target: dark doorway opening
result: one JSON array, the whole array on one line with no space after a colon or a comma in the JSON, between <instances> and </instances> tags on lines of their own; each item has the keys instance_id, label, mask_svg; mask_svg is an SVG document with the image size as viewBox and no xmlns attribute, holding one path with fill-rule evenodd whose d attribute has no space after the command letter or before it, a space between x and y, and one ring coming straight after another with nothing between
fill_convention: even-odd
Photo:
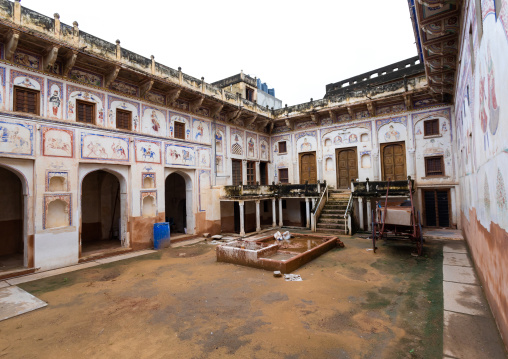
<instances>
[{"instance_id":1,"label":"dark doorway opening","mask_svg":"<svg viewBox=\"0 0 508 359\"><path fill-rule=\"evenodd\" d=\"M24 260L23 223L24 218L22 182L15 173L0 167L0 204L0 226L1 230L0 241L0 271L9 271L23 266Z\"/></svg>"},{"instance_id":2,"label":"dark doorway opening","mask_svg":"<svg viewBox=\"0 0 508 359\"><path fill-rule=\"evenodd\" d=\"M423 193L424 197L424 201L425 225L429 227L450 227L450 211L449 190L448 189L444 190L424 190Z\"/></svg>"},{"instance_id":3,"label":"dark doorway opening","mask_svg":"<svg viewBox=\"0 0 508 359\"><path fill-rule=\"evenodd\" d=\"M166 178L165 187L165 205L166 221L170 223L171 233L186 233L187 229L187 220L186 185L185 180L179 173L172 173Z\"/></svg>"},{"instance_id":4,"label":"dark doorway opening","mask_svg":"<svg viewBox=\"0 0 508 359\"><path fill-rule=\"evenodd\" d=\"M306 227L306 203L305 201L301 201L300 204L300 211L301 225L302 227Z\"/></svg>"},{"instance_id":5,"label":"dark doorway opening","mask_svg":"<svg viewBox=\"0 0 508 359\"><path fill-rule=\"evenodd\" d=\"M89 255L111 249L121 247L121 207L120 182L116 176L108 172L102 170L98 170L90 173L84 177L82 184L81 209L82 218L81 239L81 254Z\"/></svg>"},{"instance_id":6,"label":"dark doorway opening","mask_svg":"<svg viewBox=\"0 0 508 359\"><path fill-rule=\"evenodd\" d=\"M260 162L260 184L263 185L268 185L268 169L267 162Z\"/></svg>"}]
</instances>

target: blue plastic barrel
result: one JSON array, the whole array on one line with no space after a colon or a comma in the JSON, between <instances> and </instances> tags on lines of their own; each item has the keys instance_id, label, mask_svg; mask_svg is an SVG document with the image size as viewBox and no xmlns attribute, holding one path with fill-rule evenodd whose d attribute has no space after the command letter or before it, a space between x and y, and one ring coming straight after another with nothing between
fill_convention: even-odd
<instances>
[{"instance_id":1,"label":"blue plastic barrel","mask_svg":"<svg viewBox=\"0 0 508 359\"><path fill-rule=\"evenodd\" d=\"M153 228L154 248L155 250L169 246L170 242L170 231L169 222L162 222L158 223L155 223Z\"/></svg>"}]
</instances>

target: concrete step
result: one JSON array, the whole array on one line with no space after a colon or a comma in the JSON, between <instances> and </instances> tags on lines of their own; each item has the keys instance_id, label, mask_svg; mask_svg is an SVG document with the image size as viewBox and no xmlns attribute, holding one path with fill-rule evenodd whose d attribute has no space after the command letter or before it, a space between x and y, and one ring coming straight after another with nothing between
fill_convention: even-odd
<instances>
[{"instance_id":1,"label":"concrete step","mask_svg":"<svg viewBox=\"0 0 508 359\"><path fill-rule=\"evenodd\" d=\"M325 229L345 229L345 224L338 224L322 223L318 223L316 227L318 228Z\"/></svg>"},{"instance_id":2,"label":"concrete step","mask_svg":"<svg viewBox=\"0 0 508 359\"><path fill-rule=\"evenodd\" d=\"M317 228L316 231L320 233L332 233L336 235L346 235L346 231L345 230L335 229L329 229Z\"/></svg>"},{"instance_id":3,"label":"concrete step","mask_svg":"<svg viewBox=\"0 0 508 359\"><path fill-rule=\"evenodd\" d=\"M345 212L347 207L348 206L332 205L325 205L323 208L323 210L339 210L343 212Z\"/></svg>"},{"instance_id":4,"label":"concrete step","mask_svg":"<svg viewBox=\"0 0 508 359\"><path fill-rule=\"evenodd\" d=\"M346 207L349 202L348 200L342 200L330 199L325 203L328 204L335 204L346 205Z\"/></svg>"},{"instance_id":5,"label":"concrete step","mask_svg":"<svg viewBox=\"0 0 508 359\"><path fill-rule=\"evenodd\" d=\"M320 217L318 218L331 218L344 219L344 213L321 213Z\"/></svg>"},{"instance_id":6,"label":"concrete step","mask_svg":"<svg viewBox=\"0 0 508 359\"><path fill-rule=\"evenodd\" d=\"M330 208L332 209L328 209L324 208L321 213L322 214L336 214L340 215L345 213L345 210L336 209Z\"/></svg>"},{"instance_id":7,"label":"concrete step","mask_svg":"<svg viewBox=\"0 0 508 359\"><path fill-rule=\"evenodd\" d=\"M344 224L344 218L324 218L320 217L318 220L318 224L336 224L340 225Z\"/></svg>"}]
</instances>

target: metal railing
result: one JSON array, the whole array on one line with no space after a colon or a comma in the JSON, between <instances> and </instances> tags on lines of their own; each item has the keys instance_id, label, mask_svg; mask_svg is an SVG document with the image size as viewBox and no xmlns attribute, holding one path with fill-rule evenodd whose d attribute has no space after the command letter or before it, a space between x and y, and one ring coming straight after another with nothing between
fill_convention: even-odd
<instances>
[{"instance_id":1,"label":"metal railing","mask_svg":"<svg viewBox=\"0 0 508 359\"><path fill-rule=\"evenodd\" d=\"M353 205L354 201L353 197L353 193L351 193L346 210L344 215L345 223L345 228L346 234L352 235L352 216L351 216L353 209Z\"/></svg>"},{"instance_id":2,"label":"metal railing","mask_svg":"<svg viewBox=\"0 0 508 359\"><path fill-rule=\"evenodd\" d=\"M328 185L329 184L325 183L325 187L318 201L313 209L312 208L311 215L311 230L314 232L318 231L317 230L317 218L319 218L320 214L328 199ZM325 198L326 195L326 200Z\"/></svg>"}]
</instances>

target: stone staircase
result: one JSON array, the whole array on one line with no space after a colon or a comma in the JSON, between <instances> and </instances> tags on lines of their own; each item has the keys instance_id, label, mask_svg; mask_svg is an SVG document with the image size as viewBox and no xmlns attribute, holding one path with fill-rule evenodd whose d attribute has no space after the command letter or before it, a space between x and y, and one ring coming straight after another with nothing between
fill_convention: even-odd
<instances>
[{"instance_id":1,"label":"stone staircase","mask_svg":"<svg viewBox=\"0 0 508 359\"><path fill-rule=\"evenodd\" d=\"M346 234L346 220L344 216L347 207L351 192L348 190L345 191L329 189L329 197L318 219L316 228L318 232L328 232L340 234Z\"/></svg>"}]
</instances>

